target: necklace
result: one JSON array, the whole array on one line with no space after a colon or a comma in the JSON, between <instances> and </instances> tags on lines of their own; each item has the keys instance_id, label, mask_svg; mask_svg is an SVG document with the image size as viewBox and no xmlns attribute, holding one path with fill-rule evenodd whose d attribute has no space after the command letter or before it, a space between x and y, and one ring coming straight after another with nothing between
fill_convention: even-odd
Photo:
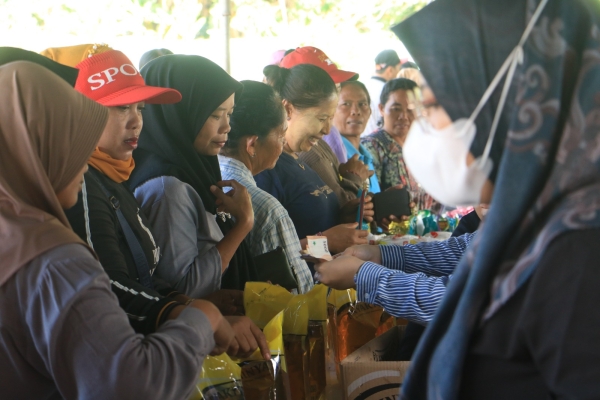
<instances>
[{"instance_id":1,"label":"necklace","mask_svg":"<svg viewBox=\"0 0 600 400\"><path fill-rule=\"evenodd\" d=\"M297 154L290 149L288 152L288 150L284 148L284 151L288 154L295 160L299 167L305 170L305 166L301 163L299 162L299 158Z\"/></svg>"}]
</instances>

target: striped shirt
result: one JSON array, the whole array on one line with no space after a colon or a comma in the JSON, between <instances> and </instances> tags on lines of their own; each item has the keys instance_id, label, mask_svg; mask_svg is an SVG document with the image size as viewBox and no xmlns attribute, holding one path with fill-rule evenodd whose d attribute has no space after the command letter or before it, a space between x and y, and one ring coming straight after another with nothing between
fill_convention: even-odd
<instances>
[{"instance_id":1,"label":"striped shirt","mask_svg":"<svg viewBox=\"0 0 600 400\"><path fill-rule=\"evenodd\" d=\"M241 162L235 159L219 155L219 163L223 180L236 180L246 188L251 197L255 220L252 230L245 239L253 256L257 256L271 251L280 246L284 249L291 267L297 279L299 293L307 293L313 286L313 279L309 268L305 261L300 258L301 245L295 227L286 210L276 198L258 187L249 169Z\"/></svg>"},{"instance_id":2,"label":"striped shirt","mask_svg":"<svg viewBox=\"0 0 600 400\"><path fill-rule=\"evenodd\" d=\"M469 233L456 237L452 237L448 240L435 242L427 242L404 246L390 245L380 246L383 266L370 262L364 262L355 278L357 296L358 300L382 306L391 315L404 318L418 323L425 324L431 320L446 290L446 286L451 278L454 270L466 249L474 237L475 233Z\"/></svg>"}]
</instances>

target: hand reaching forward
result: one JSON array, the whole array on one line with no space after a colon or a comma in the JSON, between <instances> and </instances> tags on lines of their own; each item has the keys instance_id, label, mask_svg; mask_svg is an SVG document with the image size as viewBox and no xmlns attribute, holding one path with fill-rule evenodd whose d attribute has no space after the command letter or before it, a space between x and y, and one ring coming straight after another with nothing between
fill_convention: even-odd
<instances>
[{"instance_id":1,"label":"hand reaching forward","mask_svg":"<svg viewBox=\"0 0 600 400\"><path fill-rule=\"evenodd\" d=\"M382 263L380 245L360 245L358 246L353 246L346 249L343 254L345 256L352 256L364 261L369 261L378 264Z\"/></svg>"},{"instance_id":2,"label":"hand reaching forward","mask_svg":"<svg viewBox=\"0 0 600 400\"><path fill-rule=\"evenodd\" d=\"M211 325L213 332L215 342L215 346L210 354L213 355L217 355L227 351L234 340L235 333L228 321L222 316L220 312L214 304L205 300L195 300L190 303L188 307L193 307L198 309L206 315Z\"/></svg>"},{"instance_id":3,"label":"hand reaching forward","mask_svg":"<svg viewBox=\"0 0 600 400\"><path fill-rule=\"evenodd\" d=\"M235 333L235 337L227 352L231 356L241 358L248 357L259 347L264 360L270 360L270 350L264 334L248 317L242 316L229 316L225 318L231 325Z\"/></svg>"},{"instance_id":4,"label":"hand reaching forward","mask_svg":"<svg viewBox=\"0 0 600 400\"><path fill-rule=\"evenodd\" d=\"M347 255L343 255L331 261L315 265L315 278L322 283L331 288L342 290L351 288L355 288L354 276L355 276L360 268L364 263L364 261L352 256Z\"/></svg>"},{"instance_id":5,"label":"hand reaching forward","mask_svg":"<svg viewBox=\"0 0 600 400\"><path fill-rule=\"evenodd\" d=\"M328 247L332 253L341 253L347 248L351 246L368 243L366 236L368 236L368 231L364 230L357 230L358 223L349 223L347 224L343 224L337 225L323 232L323 234L328 238Z\"/></svg>"}]
</instances>

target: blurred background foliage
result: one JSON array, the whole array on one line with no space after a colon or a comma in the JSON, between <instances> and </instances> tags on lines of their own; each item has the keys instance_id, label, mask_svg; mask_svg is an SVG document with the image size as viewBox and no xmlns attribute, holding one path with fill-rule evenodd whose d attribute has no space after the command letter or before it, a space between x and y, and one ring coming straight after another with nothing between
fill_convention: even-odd
<instances>
[{"instance_id":1,"label":"blurred background foliage","mask_svg":"<svg viewBox=\"0 0 600 400\"><path fill-rule=\"evenodd\" d=\"M169 47L176 52L179 47L187 49L186 53L205 55L221 63L224 39L224 20L225 0L0 0L0 45L23 47L38 51L48 47L90 42L104 42L125 51L133 60L150 47ZM390 26L404 19L424 6L432 0L230 0L233 69L241 71L249 66L240 60L252 57L247 47L255 47L255 58L265 59L269 53L279 48L291 48L303 45L312 45L322 48L337 63L356 64L355 70L366 69L377 52L392 45L402 52L404 48L389 30ZM371 61L362 60L361 54Z\"/></svg>"}]
</instances>

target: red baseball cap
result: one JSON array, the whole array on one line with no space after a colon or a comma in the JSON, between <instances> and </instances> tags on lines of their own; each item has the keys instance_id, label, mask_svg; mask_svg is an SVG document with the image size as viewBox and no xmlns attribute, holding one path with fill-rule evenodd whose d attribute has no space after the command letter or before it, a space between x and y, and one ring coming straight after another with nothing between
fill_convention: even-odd
<instances>
[{"instance_id":1,"label":"red baseball cap","mask_svg":"<svg viewBox=\"0 0 600 400\"><path fill-rule=\"evenodd\" d=\"M309 46L299 47L295 50L284 57L278 66L288 69L300 64L311 64L320 67L328 73L335 83L339 83L354 79L358 79L358 74L354 72L351 72L338 69L336 65L324 52L317 48Z\"/></svg>"},{"instance_id":2,"label":"red baseball cap","mask_svg":"<svg viewBox=\"0 0 600 400\"><path fill-rule=\"evenodd\" d=\"M179 102L183 96L177 90L173 89L146 85L143 78L130 60L121 51L112 50L89 57L75 66L80 69L75 89L88 97L105 106L121 106L141 102L152 104L170 104Z\"/></svg>"}]
</instances>

